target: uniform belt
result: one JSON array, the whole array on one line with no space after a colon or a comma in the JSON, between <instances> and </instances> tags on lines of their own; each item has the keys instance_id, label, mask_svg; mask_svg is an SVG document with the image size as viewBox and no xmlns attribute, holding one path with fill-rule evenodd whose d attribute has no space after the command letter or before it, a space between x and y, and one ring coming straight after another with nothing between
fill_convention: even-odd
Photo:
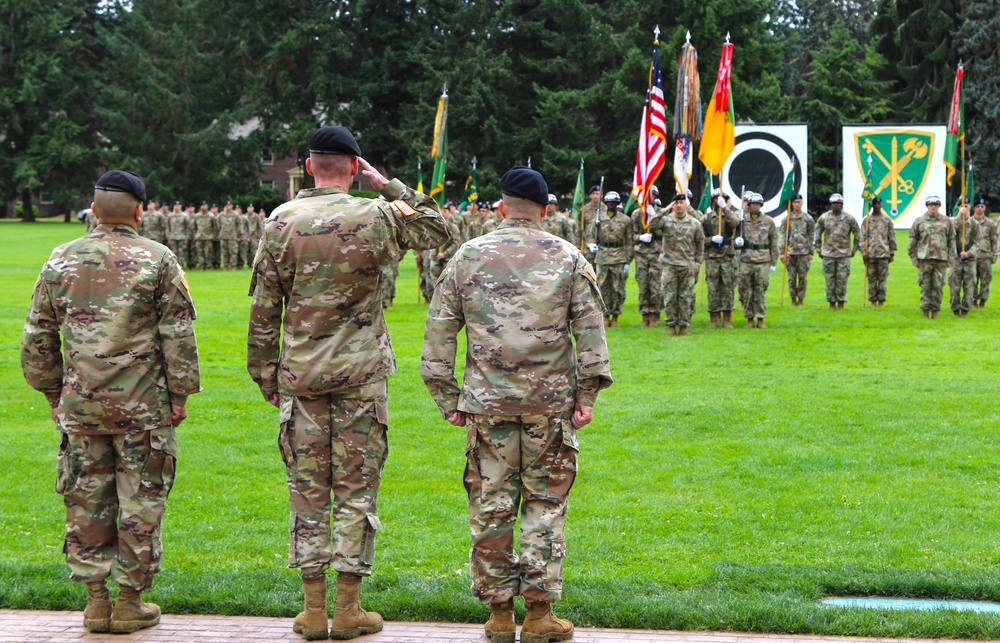
<instances>
[{"instance_id":1,"label":"uniform belt","mask_svg":"<svg viewBox=\"0 0 1000 643\"><path fill-rule=\"evenodd\" d=\"M623 247L623 244L605 243L601 243L600 242L599 247L604 248L619 248Z\"/></svg>"},{"instance_id":2,"label":"uniform belt","mask_svg":"<svg viewBox=\"0 0 1000 643\"><path fill-rule=\"evenodd\" d=\"M763 244L745 243L743 249L754 250L761 250L770 248L770 244Z\"/></svg>"}]
</instances>

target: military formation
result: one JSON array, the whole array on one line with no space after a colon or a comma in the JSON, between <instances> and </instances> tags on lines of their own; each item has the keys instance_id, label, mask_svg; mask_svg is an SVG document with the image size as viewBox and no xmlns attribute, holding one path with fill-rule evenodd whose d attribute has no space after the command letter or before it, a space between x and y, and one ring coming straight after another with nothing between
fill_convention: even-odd
<instances>
[{"instance_id":1,"label":"military formation","mask_svg":"<svg viewBox=\"0 0 1000 643\"><path fill-rule=\"evenodd\" d=\"M153 198L146 205L138 233L171 249L182 268L207 270L214 269L235 270L251 266L263 229L266 213L263 209L257 210L252 202L245 210L240 205L226 200L221 213L218 205L202 201L198 208L190 204L185 207L177 200L171 207ZM88 234L98 225L96 218L91 211L86 218Z\"/></svg>"}]
</instances>

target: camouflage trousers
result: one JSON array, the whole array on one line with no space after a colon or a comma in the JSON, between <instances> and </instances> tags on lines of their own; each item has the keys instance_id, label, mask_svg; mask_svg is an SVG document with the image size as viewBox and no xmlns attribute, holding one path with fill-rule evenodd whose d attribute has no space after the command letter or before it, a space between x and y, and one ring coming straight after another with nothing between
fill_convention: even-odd
<instances>
[{"instance_id":1,"label":"camouflage trousers","mask_svg":"<svg viewBox=\"0 0 1000 643\"><path fill-rule=\"evenodd\" d=\"M989 297L990 290L990 286L993 276L993 260L990 258L981 258L977 260L977 286L974 299L981 304L985 304Z\"/></svg>"},{"instance_id":2,"label":"camouflage trousers","mask_svg":"<svg viewBox=\"0 0 1000 643\"><path fill-rule=\"evenodd\" d=\"M787 260L786 267L788 274L788 283L789 295L794 299L804 299L807 290L808 278L808 273L811 266L812 255L788 255Z\"/></svg>"},{"instance_id":3,"label":"camouflage trousers","mask_svg":"<svg viewBox=\"0 0 1000 643\"><path fill-rule=\"evenodd\" d=\"M965 263L958 262L949 269L948 279L950 292L950 303L952 311L971 311L977 282L977 260L967 260Z\"/></svg>"},{"instance_id":4,"label":"camouflage trousers","mask_svg":"<svg viewBox=\"0 0 1000 643\"><path fill-rule=\"evenodd\" d=\"M619 264L597 264L598 285L606 307L605 316L617 316L621 314L626 297L626 280L625 269L628 264L623 263Z\"/></svg>"},{"instance_id":5,"label":"camouflage trousers","mask_svg":"<svg viewBox=\"0 0 1000 643\"><path fill-rule=\"evenodd\" d=\"M635 256L635 266L636 270L635 277L638 284L639 313L643 315L648 314L659 314L662 306L662 292L661 288L662 274L662 268L657 256L638 253Z\"/></svg>"},{"instance_id":6,"label":"camouflage trousers","mask_svg":"<svg viewBox=\"0 0 1000 643\"><path fill-rule=\"evenodd\" d=\"M161 525L167 498L174 483L177 448L176 430L171 426L150 431L125 434L101 435L62 434L58 458L56 491L63 495L66 512L66 534L63 548L73 581L84 583L111 579L119 584L143 591L151 587L154 575L160 570L161 544Z\"/></svg>"},{"instance_id":7,"label":"camouflage trousers","mask_svg":"<svg viewBox=\"0 0 1000 643\"><path fill-rule=\"evenodd\" d=\"M250 246L249 240L245 238L238 241L237 268L241 268L245 265L250 265L254 256L249 254Z\"/></svg>"},{"instance_id":8,"label":"camouflage trousers","mask_svg":"<svg viewBox=\"0 0 1000 643\"><path fill-rule=\"evenodd\" d=\"M941 307L943 291L946 275L947 262L943 260L935 260L925 259L919 261L918 272L918 283L920 290L920 309L926 311L939 311Z\"/></svg>"},{"instance_id":9,"label":"camouflage trousers","mask_svg":"<svg viewBox=\"0 0 1000 643\"><path fill-rule=\"evenodd\" d=\"M885 302L887 295L887 281L889 270L889 258L884 258L870 257L867 261L866 268L866 272L868 283L868 291L867 295L869 300L874 303Z\"/></svg>"},{"instance_id":10,"label":"camouflage trousers","mask_svg":"<svg viewBox=\"0 0 1000 643\"><path fill-rule=\"evenodd\" d=\"M390 264L383 268L382 273L382 296L383 310L392 306L396 291L396 280L398 276L398 261L393 260Z\"/></svg>"},{"instance_id":11,"label":"camouflage trousers","mask_svg":"<svg viewBox=\"0 0 1000 643\"><path fill-rule=\"evenodd\" d=\"M212 248L213 241L209 239L197 239L195 242L195 257L192 258L199 268L206 269L212 266L213 261L212 256L213 249Z\"/></svg>"},{"instance_id":12,"label":"camouflage trousers","mask_svg":"<svg viewBox=\"0 0 1000 643\"><path fill-rule=\"evenodd\" d=\"M437 251L425 250L423 251L415 251L417 259L421 269L420 276L420 289L425 301L429 302L433 295L435 283L431 273L433 262L431 258L431 252Z\"/></svg>"},{"instance_id":13,"label":"camouflage trousers","mask_svg":"<svg viewBox=\"0 0 1000 643\"><path fill-rule=\"evenodd\" d=\"M336 571L365 576L370 575L373 564L376 532L382 528L377 515L377 495L383 467L388 453L386 384L385 380L338 396L330 395L313 399L282 396L280 407L281 424L279 447L285 464L290 497L290 534L289 567L300 569L305 577L320 575L332 566Z\"/></svg>"},{"instance_id":14,"label":"camouflage trousers","mask_svg":"<svg viewBox=\"0 0 1000 643\"><path fill-rule=\"evenodd\" d=\"M212 240L212 259L211 263L213 268L218 269L222 266L221 259L221 240Z\"/></svg>"},{"instance_id":15,"label":"camouflage trousers","mask_svg":"<svg viewBox=\"0 0 1000 643\"><path fill-rule=\"evenodd\" d=\"M220 239L221 249L221 260L222 266L229 268L235 268L237 264L239 252L239 242L235 239Z\"/></svg>"},{"instance_id":16,"label":"camouflage trousers","mask_svg":"<svg viewBox=\"0 0 1000 643\"><path fill-rule=\"evenodd\" d=\"M755 263L739 262L739 296L746 319L751 320L756 318L763 319L767 314L766 292L769 285L770 273L770 265L766 263Z\"/></svg>"},{"instance_id":17,"label":"camouflage trousers","mask_svg":"<svg viewBox=\"0 0 1000 643\"><path fill-rule=\"evenodd\" d=\"M697 281L699 266L682 266L666 264L662 268L662 281L663 303L665 314L665 322L667 326L690 326L695 299L695 285Z\"/></svg>"},{"instance_id":18,"label":"camouflage trousers","mask_svg":"<svg viewBox=\"0 0 1000 643\"><path fill-rule=\"evenodd\" d=\"M252 268L254 264L254 262L259 244L259 239L248 239L247 242L246 265Z\"/></svg>"},{"instance_id":19,"label":"camouflage trousers","mask_svg":"<svg viewBox=\"0 0 1000 643\"><path fill-rule=\"evenodd\" d=\"M737 267L734 258L730 256L722 257L707 257L705 267L708 298L708 309L710 313L718 313L734 310L734 297L736 286L736 279Z\"/></svg>"},{"instance_id":20,"label":"camouflage trousers","mask_svg":"<svg viewBox=\"0 0 1000 643\"><path fill-rule=\"evenodd\" d=\"M472 542L470 568L472 594L485 604L504 602L518 595L535 602L554 602L560 600L562 592L563 562L566 552L564 529L568 506L568 496L576 478L578 445L576 431L567 419L541 416L497 416L468 414L464 483L467 493ZM514 549L514 528L520 508L520 556Z\"/></svg>"},{"instance_id":21,"label":"camouflage trousers","mask_svg":"<svg viewBox=\"0 0 1000 643\"><path fill-rule=\"evenodd\" d=\"M180 239L174 238L168 240L168 246L177 258L182 267L186 267L189 265L188 248L188 244L186 239Z\"/></svg>"},{"instance_id":22,"label":"camouflage trousers","mask_svg":"<svg viewBox=\"0 0 1000 643\"><path fill-rule=\"evenodd\" d=\"M829 303L847 302L847 284L850 273L851 265L851 257L836 258L832 257L823 257L823 271L826 282L826 296Z\"/></svg>"}]
</instances>

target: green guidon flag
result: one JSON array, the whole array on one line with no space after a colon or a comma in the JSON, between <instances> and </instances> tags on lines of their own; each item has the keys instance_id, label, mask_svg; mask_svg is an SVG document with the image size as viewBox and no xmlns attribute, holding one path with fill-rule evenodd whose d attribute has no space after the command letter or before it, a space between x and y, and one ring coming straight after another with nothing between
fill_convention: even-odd
<instances>
[{"instance_id":1,"label":"green guidon flag","mask_svg":"<svg viewBox=\"0 0 1000 643\"><path fill-rule=\"evenodd\" d=\"M927 181L930 171L931 151L935 143L933 133L901 129L857 133L855 137L856 160L862 176L868 176L867 156L871 155L873 159L871 175L872 186L868 199L878 196L882 198L885 209L894 221L904 216L911 207Z\"/></svg>"}]
</instances>

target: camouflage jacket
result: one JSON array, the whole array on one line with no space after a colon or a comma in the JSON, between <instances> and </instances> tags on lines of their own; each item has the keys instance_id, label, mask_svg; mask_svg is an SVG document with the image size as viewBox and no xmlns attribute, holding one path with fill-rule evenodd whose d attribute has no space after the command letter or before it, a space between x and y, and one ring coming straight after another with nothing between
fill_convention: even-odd
<instances>
[{"instance_id":1,"label":"camouflage jacket","mask_svg":"<svg viewBox=\"0 0 1000 643\"><path fill-rule=\"evenodd\" d=\"M995 259L1000 251L998 247L998 230L997 223L987 216L982 219L973 218L979 224L980 230L977 240L975 250L977 258L982 259Z\"/></svg>"},{"instance_id":2,"label":"camouflage jacket","mask_svg":"<svg viewBox=\"0 0 1000 643\"><path fill-rule=\"evenodd\" d=\"M831 211L827 211L820 216L815 225L813 245L822 257L833 258L851 257L857 252L860 233L859 225L854 216L843 210L840 215L836 215Z\"/></svg>"},{"instance_id":3,"label":"camouflage jacket","mask_svg":"<svg viewBox=\"0 0 1000 643\"><path fill-rule=\"evenodd\" d=\"M686 266L695 268L701 264L704 258L705 244L704 233L701 222L686 213L679 220L673 212L666 211L649 220L649 229L661 235L660 254L660 263L664 265Z\"/></svg>"},{"instance_id":4,"label":"camouflage jacket","mask_svg":"<svg viewBox=\"0 0 1000 643\"><path fill-rule=\"evenodd\" d=\"M193 225L195 234L194 238L197 240L214 240L216 237L216 217L209 212L197 212L193 218Z\"/></svg>"},{"instance_id":5,"label":"camouflage jacket","mask_svg":"<svg viewBox=\"0 0 1000 643\"><path fill-rule=\"evenodd\" d=\"M956 252L960 253L964 251L968 253L967 258L972 259L978 259L978 255L977 250L981 229L978 222L970 215L965 217L957 216L953 219L953 223L955 236Z\"/></svg>"},{"instance_id":6,"label":"camouflage jacket","mask_svg":"<svg viewBox=\"0 0 1000 643\"><path fill-rule=\"evenodd\" d=\"M777 229L772 218L764 214L760 214L756 220L747 211L742 213L742 220L736 236L743 236L744 245L740 252L739 261L743 263L763 263L768 262L773 266L777 264L780 252Z\"/></svg>"},{"instance_id":7,"label":"camouflage jacket","mask_svg":"<svg viewBox=\"0 0 1000 643\"><path fill-rule=\"evenodd\" d=\"M142 226L142 235L161 243L166 239L166 224L164 215L158 211L147 211L143 213Z\"/></svg>"},{"instance_id":8,"label":"camouflage jacket","mask_svg":"<svg viewBox=\"0 0 1000 643\"><path fill-rule=\"evenodd\" d=\"M266 222L254 264L250 290L252 298L248 336L247 370L267 398L276 392L297 397L313 398L381 382L395 371L395 359L383 316L380 282L387 266L407 248L420 249L441 246L449 240L448 227L433 198L414 191L395 178L381 192L386 201L351 196L336 186L301 190L295 198L276 209Z\"/></svg>"},{"instance_id":9,"label":"camouflage jacket","mask_svg":"<svg viewBox=\"0 0 1000 643\"><path fill-rule=\"evenodd\" d=\"M437 248L432 248L433 260L439 263L447 262L455 255L462 243L460 224L457 217L453 215L447 219L447 224L449 231L450 239ZM437 258L438 251L445 256L440 259Z\"/></svg>"},{"instance_id":10,"label":"camouflage jacket","mask_svg":"<svg viewBox=\"0 0 1000 643\"><path fill-rule=\"evenodd\" d=\"M860 234L859 247L863 257L882 259L888 259L895 254L897 247L894 224L891 218L884 213L876 215L871 214L864 219L860 226Z\"/></svg>"},{"instance_id":11,"label":"camouflage jacket","mask_svg":"<svg viewBox=\"0 0 1000 643\"><path fill-rule=\"evenodd\" d=\"M62 432L87 435L126 433L151 430L171 426L171 404L185 405L187 396L200 390L198 355L192 321L196 315L183 272L173 254L163 245L142 237L126 225L99 225L92 233L56 248L42 269L35 286L23 334L21 357L23 374L30 385L45 394L51 405L58 408L57 421Z\"/></svg>"},{"instance_id":12,"label":"camouflage jacket","mask_svg":"<svg viewBox=\"0 0 1000 643\"><path fill-rule=\"evenodd\" d=\"M264 220L258 213L248 214L247 223L247 233L251 240L256 240L260 238L264 228Z\"/></svg>"},{"instance_id":13,"label":"camouflage jacket","mask_svg":"<svg viewBox=\"0 0 1000 643\"><path fill-rule=\"evenodd\" d=\"M595 260L598 265L626 264L631 262L633 253L632 232L632 220L619 210L613 217L608 216L607 212L602 212L598 220L598 239L597 243L599 247Z\"/></svg>"},{"instance_id":14,"label":"camouflage jacket","mask_svg":"<svg viewBox=\"0 0 1000 643\"><path fill-rule=\"evenodd\" d=\"M238 234L241 240L247 240L250 234L250 230L253 223L251 217L256 215L248 215L246 212L238 215L239 217Z\"/></svg>"},{"instance_id":15,"label":"camouflage jacket","mask_svg":"<svg viewBox=\"0 0 1000 643\"><path fill-rule=\"evenodd\" d=\"M813 238L815 222L807 212L793 213L787 216L780 226L780 253L785 254L787 242L787 255L794 256L810 255L814 253Z\"/></svg>"},{"instance_id":16,"label":"camouflage jacket","mask_svg":"<svg viewBox=\"0 0 1000 643\"><path fill-rule=\"evenodd\" d=\"M570 412L576 402L592 407L600 390L612 384L602 316L604 308L593 269L574 245L543 232L539 224L528 220L506 220L492 233L464 244L445 269L429 308L420 373L444 417L457 410L475 414L510 415L562 415ZM464 383L460 390L454 373L458 332L465 326L467 343Z\"/></svg>"},{"instance_id":17,"label":"camouflage jacket","mask_svg":"<svg viewBox=\"0 0 1000 643\"><path fill-rule=\"evenodd\" d=\"M218 217L218 229L217 238L221 240L224 239L238 239L241 225L240 216L234 212L225 212Z\"/></svg>"},{"instance_id":18,"label":"camouflage jacket","mask_svg":"<svg viewBox=\"0 0 1000 643\"><path fill-rule=\"evenodd\" d=\"M589 201L581 207L581 213L583 224L583 232L581 240L581 245L588 245L595 242L594 233L594 228L595 214L597 206ZM600 214L606 214L607 210L607 206L600 203Z\"/></svg>"},{"instance_id":19,"label":"camouflage jacket","mask_svg":"<svg viewBox=\"0 0 1000 643\"><path fill-rule=\"evenodd\" d=\"M926 212L913 222L911 226L908 244L908 254L913 262L921 260L935 260L957 262L957 256L953 223L949 218L939 213L931 217L930 212Z\"/></svg>"},{"instance_id":20,"label":"camouflage jacket","mask_svg":"<svg viewBox=\"0 0 1000 643\"><path fill-rule=\"evenodd\" d=\"M496 229L498 225L497 219L488 218L481 220L477 214L470 222L467 230L468 238L473 239L489 233Z\"/></svg>"},{"instance_id":21,"label":"camouflage jacket","mask_svg":"<svg viewBox=\"0 0 1000 643\"><path fill-rule=\"evenodd\" d=\"M636 208L631 215L632 229L633 255L637 260L641 258L647 261L658 261L660 253L662 239L662 235L648 227L652 220L652 218L648 221L646 226L643 225L643 213L640 208ZM648 242L644 242L640 240L640 236L647 233L651 235L652 239ZM654 209L658 215L662 214L662 209L657 209L654 205Z\"/></svg>"},{"instance_id":22,"label":"camouflage jacket","mask_svg":"<svg viewBox=\"0 0 1000 643\"><path fill-rule=\"evenodd\" d=\"M547 216L542 219L541 226L547 232L563 239L575 245L574 227L571 219L562 213L557 211L550 216Z\"/></svg>"},{"instance_id":23,"label":"camouflage jacket","mask_svg":"<svg viewBox=\"0 0 1000 643\"><path fill-rule=\"evenodd\" d=\"M167 232L167 238L173 240L187 239L188 234L188 229L190 222L189 217L183 212L178 213L172 212L168 214L166 222Z\"/></svg>"},{"instance_id":24,"label":"camouflage jacket","mask_svg":"<svg viewBox=\"0 0 1000 643\"><path fill-rule=\"evenodd\" d=\"M732 256L734 252L732 243L740 224L738 213L728 208L720 208L722 221L722 231L720 232L719 220L720 216L715 209L703 212L702 227L705 239L705 254L708 259ZM721 246L714 243L711 238L719 234L725 237Z\"/></svg>"}]
</instances>

